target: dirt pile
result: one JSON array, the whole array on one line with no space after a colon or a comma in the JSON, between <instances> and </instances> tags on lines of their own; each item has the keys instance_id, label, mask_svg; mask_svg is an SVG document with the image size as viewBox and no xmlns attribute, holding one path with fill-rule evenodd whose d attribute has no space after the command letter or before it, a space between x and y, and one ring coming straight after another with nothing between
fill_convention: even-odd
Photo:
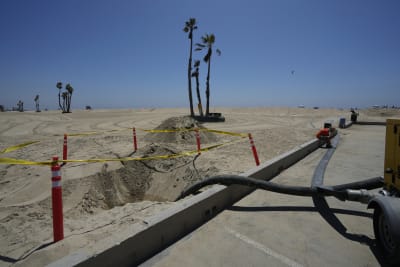
<instances>
[{"instance_id":1,"label":"dirt pile","mask_svg":"<svg viewBox=\"0 0 400 267\"><path fill-rule=\"evenodd\" d=\"M189 116L184 116L180 117L171 117L164 121L157 127L153 130L172 130L177 132L151 132L145 135L145 140L149 142L158 143L191 144L196 144L195 132L190 130L197 128L200 129L199 134L200 132L201 143L204 144L216 142L218 141L217 135L213 133L205 131L206 129L201 123L197 121L193 118Z\"/></svg>"},{"instance_id":2,"label":"dirt pile","mask_svg":"<svg viewBox=\"0 0 400 267\"><path fill-rule=\"evenodd\" d=\"M217 173L219 171L214 167L203 169L198 169L195 163L196 157L179 157L175 158L171 157L166 159L131 161L123 162L124 166L118 170L107 171L107 164L103 165L102 171L97 174L75 181L87 187L87 191L83 193L82 200L78 203L77 210L82 213L92 214L98 211L110 209L116 206L121 206L125 204L144 200L161 201L174 201L184 188L190 184L196 181ZM179 153L180 152L170 146L166 145L151 144L145 147L142 157L149 157L163 155L170 155ZM69 184L69 187L75 187L81 185Z\"/></svg>"},{"instance_id":3,"label":"dirt pile","mask_svg":"<svg viewBox=\"0 0 400 267\"><path fill-rule=\"evenodd\" d=\"M92 214L102 210L106 210L129 203L146 200L157 201L174 201L184 188L194 182L208 176L217 174L219 170L215 167L209 167L197 168L195 162L198 156L169 157L158 159L123 161L123 167L115 170L107 170L108 166L106 162L99 173L68 183L64 190L73 192L77 186L82 188L81 199L77 203L75 212L88 214ZM196 141L195 132L190 130L195 128L206 129L199 122L188 116L169 118L161 123L155 130L180 130L172 132L150 132L144 137L150 144L140 149L134 157L147 158L157 156L175 155L188 149L183 146L188 145L195 147ZM217 134L202 130L200 134L202 143L218 142Z\"/></svg>"}]
</instances>

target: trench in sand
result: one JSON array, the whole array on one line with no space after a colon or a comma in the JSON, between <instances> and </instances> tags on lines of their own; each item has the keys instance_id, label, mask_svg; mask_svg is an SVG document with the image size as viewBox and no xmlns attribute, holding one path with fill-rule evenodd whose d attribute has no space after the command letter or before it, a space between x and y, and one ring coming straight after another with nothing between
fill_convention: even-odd
<instances>
[{"instance_id":1,"label":"trench in sand","mask_svg":"<svg viewBox=\"0 0 400 267\"><path fill-rule=\"evenodd\" d=\"M82 213L93 214L102 210L106 210L129 203L144 201L173 201L177 198L184 188L198 180L219 173L215 166L202 168L196 166L197 155L156 160L122 161L122 168L109 171L107 163L103 164L101 171L91 176L66 182L64 186L66 200L75 192L78 187L83 187L82 197L71 213ZM193 147L196 142L194 131L177 131L175 132L159 132L146 134L144 138L148 144L140 150L140 155L134 155L141 157L148 157L177 154L183 151L185 147ZM177 130L199 128L205 128L190 116L169 118L158 126L155 130ZM216 143L219 139L216 134L200 130L202 144Z\"/></svg>"}]
</instances>

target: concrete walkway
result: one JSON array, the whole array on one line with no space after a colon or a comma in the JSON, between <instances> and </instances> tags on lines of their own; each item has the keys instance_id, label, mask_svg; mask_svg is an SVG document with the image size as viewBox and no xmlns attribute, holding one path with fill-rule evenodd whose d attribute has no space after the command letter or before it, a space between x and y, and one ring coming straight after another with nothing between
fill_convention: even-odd
<instances>
[{"instance_id":1,"label":"concrete walkway","mask_svg":"<svg viewBox=\"0 0 400 267\"><path fill-rule=\"evenodd\" d=\"M315 201L311 198L285 195L260 190L256 190L190 234L147 261L141 266L380 266L384 264L376 249L372 224L372 210L366 210L366 205L352 202L342 202L332 198L326 198L327 201ZM326 170L324 184L330 185L350 182L383 175L385 131L385 127L355 125L350 128L340 130L340 141ZM284 184L309 186L315 168L325 153L326 149L319 149L280 174L272 181Z\"/></svg>"}]
</instances>

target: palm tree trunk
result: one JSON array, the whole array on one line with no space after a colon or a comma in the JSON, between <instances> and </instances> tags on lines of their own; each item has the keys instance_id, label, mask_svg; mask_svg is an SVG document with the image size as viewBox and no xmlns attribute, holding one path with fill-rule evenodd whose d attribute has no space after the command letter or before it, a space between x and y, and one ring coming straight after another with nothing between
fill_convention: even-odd
<instances>
[{"instance_id":1,"label":"palm tree trunk","mask_svg":"<svg viewBox=\"0 0 400 267\"><path fill-rule=\"evenodd\" d=\"M192 52L193 40L194 39L190 38L190 53L188 67L188 90L190 106L190 113L193 118L194 115L193 105L192 88L191 80L192 64Z\"/></svg>"},{"instance_id":2,"label":"palm tree trunk","mask_svg":"<svg viewBox=\"0 0 400 267\"><path fill-rule=\"evenodd\" d=\"M198 101L198 106L200 115L202 118L204 114L203 113L201 99L199 84L199 74L197 74L196 77L196 89Z\"/></svg>"},{"instance_id":3,"label":"palm tree trunk","mask_svg":"<svg viewBox=\"0 0 400 267\"><path fill-rule=\"evenodd\" d=\"M59 95L58 93L59 103L59 108L62 110L63 109L61 105L61 94L60 96L61 89L59 89Z\"/></svg>"},{"instance_id":4,"label":"palm tree trunk","mask_svg":"<svg viewBox=\"0 0 400 267\"><path fill-rule=\"evenodd\" d=\"M71 106L72 98L72 92L69 96L68 113L69 112L70 114L71 110Z\"/></svg>"},{"instance_id":5,"label":"palm tree trunk","mask_svg":"<svg viewBox=\"0 0 400 267\"><path fill-rule=\"evenodd\" d=\"M207 100L206 105L206 116L209 116L209 105L210 89L210 82L209 84L210 78L210 71L211 61L211 57L210 55L208 62L208 68L206 84L206 102Z\"/></svg>"},{"instance_id":6,"label":"palm tree trunk","mask_svg":"<svg viewBox=\"0 0 400 267\"><path fill-rule=\"evenodd\" d=\"M67 109L67 113L71 112L70 111L70 94L68 94L66 98L67 98L67 103L66 107Z\"/></svg>"}]
</instances>

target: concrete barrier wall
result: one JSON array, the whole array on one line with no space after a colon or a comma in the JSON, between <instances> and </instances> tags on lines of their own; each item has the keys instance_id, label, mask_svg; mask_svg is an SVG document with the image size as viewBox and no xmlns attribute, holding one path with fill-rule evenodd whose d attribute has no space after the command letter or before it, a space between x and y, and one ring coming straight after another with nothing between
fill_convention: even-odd
<instances>
[{"instance_id":1,"label":"concrete barrier wall","mask_svg":"<svg viewBox=\"0 0 400 267\"><path fill-rule=\"evenodd\" d=\"M364 125L375 125L386 126L386 122L380 122L374 121L376 122L370 121L358 121L353 124Z\"/></svg>"},{"instance_id":2,"label":"concrete barrier wall","mask_svg":"<svg viewBox=\"0 0 400 267\"><path fill-rule=\"evenodd\" d=\"M345 127L343 128L348 128L353 125L353 122L352 121L348 121L345 123Z\"/></svg>"},{"instance_id":3,"label":"concrete barrier wall","mask_svg":"<svg viewBox=\"0 0 400 267\"><path fill-rule=\"evenodd\" d=\"M227 187L219 185L215 185L208 189L198 194L179 201L171 208L147 220L148 227L130 237L118 244L110 244L109 247L99 254L94 256L88 255L83 251L78 251L59 260L50 265L59 266L66 266L71 262L79 266L133 266L139 264L167 247L209 220L222 210L236 202L254 190L250 187L235 185ZM270 180L283 170L289 167L297 162L313 151L317 149L319 145L319 139L314 139L297 147L290 151L264 163L259 166L244 173L242 175L266 180Z\"/></svg>"}]
</instances>

